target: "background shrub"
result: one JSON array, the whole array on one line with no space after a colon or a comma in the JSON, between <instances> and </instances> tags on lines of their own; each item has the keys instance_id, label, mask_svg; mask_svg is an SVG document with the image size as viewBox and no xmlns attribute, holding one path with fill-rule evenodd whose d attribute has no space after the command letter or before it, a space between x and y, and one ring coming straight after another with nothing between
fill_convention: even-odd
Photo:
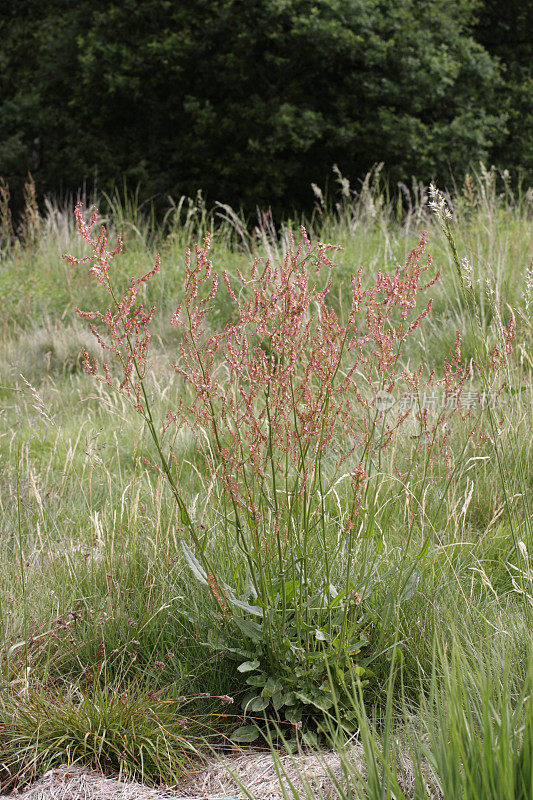
<instances>
[{"instance_id":1,"label":"background shrub","mask_svg":"<svg viewBox=\"0 0 533 800\"><path fill-rule=\"evenodd\" d=\"M531 175L531 143L524 122L533 107L527 42L516 45L517 29L527 30L527 12L508 4L503 15L499 3L470 0L402 0L386 4L371 0L199 0L183 3L150 0L111 2L80 0L23 0L4 10L0 24L0 173L10 184L16 206L21 207L23 185L29 169L36 179L38 192L65 193L95 180L106 191L116 183L142 184L142 196L194 194L199 187L210 196L254 213L256 206L272 206L275 216L312 205L311 181L324 186L334 162L350 177L362 175L376 162L384 161L391 181L406 180L413 174L423 180L450 181L451 166L459 181L470 164L492 159L510 169L519 165Z\"/></svg>"}]
</instances>

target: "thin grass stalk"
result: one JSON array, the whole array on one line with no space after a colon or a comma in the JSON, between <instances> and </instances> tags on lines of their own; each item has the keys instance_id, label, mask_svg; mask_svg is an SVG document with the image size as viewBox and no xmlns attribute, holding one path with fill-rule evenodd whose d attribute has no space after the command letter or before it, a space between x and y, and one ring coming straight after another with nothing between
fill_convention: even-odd
<instances>
[{"instance_id":1,"label":"thin grass stalk","mask_svg":"<svg viewBox=\"0 0 533 800\"><path fill-rule=\"evenodd\" d=\"M457 275L458 275L461 289L470 317L482 335L483 330L471 281L468 285L465 284L461 262L458 254L454 236L451 226L451 214L446 206L445 200L435 187L431 185L430 194L432 199L430 204L440 223L450 250ZM492 435L492 445L496 458L501 487L504 495L507 514L512 534L515 550L519 551L519 524L514 507L510 500L511 491L504 466L501 448L498 443L498 431L492 408L489 402L487 412ZM490 385L484 362L484 354L480 352L477 337L475 343L477 362L484 391L489 395ZM529 532L531 517L528 498L527 482L522 471L522 501L524 505L526 528ZM504 356L509 378L509 363L504 344L500 340L500 347ZM519 452L518 442L515 437L515 452ZM511 435L516 437L516 430Z\"/></svg>"}]
</instances>

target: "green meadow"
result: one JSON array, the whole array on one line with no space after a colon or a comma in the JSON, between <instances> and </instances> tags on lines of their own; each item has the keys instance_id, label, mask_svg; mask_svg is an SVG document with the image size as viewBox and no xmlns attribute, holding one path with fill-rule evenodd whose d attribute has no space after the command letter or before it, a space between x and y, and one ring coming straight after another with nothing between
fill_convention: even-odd
<instances>
[{"instance_id":1,"label":"green meadow","mask_svg":"<svg viewBox=\"0 0 533 800\"><path fill-rule=\"evenodd\" d=\"M160 257L159 272L136 288L145 310L154 306L148 359L130 381L142 380L141 413L120 383L124 365L102 348L77 310L102 312L116 301L95 278L93 251L76 230L73 207L37 206L28 191L26 209L15 232L4 208L1 224L0 297L0 781L5 792L62 763L78 763L154 785L174 786L205 755L272 748L274 753L337 750L352 788L336 785L334 797L514 800L533 796L532 614L533 610L533 194L527 187L513 193L506 175L482 168L450 197L433 196L418 183L394 197L374 170L355 191L340 175L337 195L325 200L317 189L313 215L276 224L268 214L247 220L225 204L207 208L200 197L173 202L160 222L132 194L100 199L103 221L112 251L120 233L124 251L108 264L118 297ZM310 239L305 265L295 257L295 270L309 271L311 299L305 311L311 333L289 373L287 351L253 318L246 363L265 366L264 389L251 397L247 418L238 403L254 383L242 364L231 371L226 334L255 292L253 263L279 265L302 242L301 223ZM212 283L199 284L198 300L191 296L186 250L203 241L211 233L209 257L221 279L196 340L170 321L180 303L189 309L206 298ZM427 231L421 304L388 318L394 297L378 306L387 324L377 340L373 309ZM349 327L354 283L360 267L361 306L352 329L354 346L339 352L335 374L323 371L329 388L320 385L320 353L335 349L323 319ZM182 348L221 341L207 360L212 379L212 418ZM305 384L299 403L318 397L325 424L308 432L289 394ZM416 318L432 300L429 308L382 369L384 333ZM91 363L109 357L109 381L83 371L83 350ZM364 748L366 779L353 773L348 750L356 742ZM312 269L319 241L336 245L321 273ZM288 407L273 396L286 368ZM398 764L412 764L410 789L401 782ZM278 422L292 431L294 451L284 445ZM391 399L392 407L376 404L376 388ZM344 378L345 404L332 412ZM62 258L64 253L91 261L76 265ZM170 410L176 417L163 434L161 424ZM389 276L372 295L378 274ZM222 272L238 297L233 303ZM315 296L331 280L325 299Z\"/></svg>"}]
</instances>

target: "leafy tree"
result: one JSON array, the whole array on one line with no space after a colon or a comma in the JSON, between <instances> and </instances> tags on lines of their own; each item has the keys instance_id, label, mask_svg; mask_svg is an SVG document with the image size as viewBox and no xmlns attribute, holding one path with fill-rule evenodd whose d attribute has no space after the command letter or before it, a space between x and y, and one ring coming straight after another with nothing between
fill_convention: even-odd
<instances>
[{"instance_id":1,"label":"leafy tree","mask_svg":"<svg viewBox=\"0 0 533 800\"><path fill-rule=\"evenodd\" d=\"M503 78L498 94L499 102L507 117L507 135L493 151L493 158L505 167L520 169L530 181L533 176L533 3L522 0L484 0L477 13L477 21L474 31L477 39L491 56L495 57L501 62Z\"/></svg>"},{"instance_id":2,"label":"leafy tree","mask_svg":"<svg viewBox=\"0 0 533 800\"><path fill-rule=\"evenodd\" d=\"M508 109L498 108L499 72L495 59L471 36L477 5L476 0L397 0L394 4L369 0L97 0L21 0L1 17L0 173L19 189L29 168L42 190L56 193L72 190L98 175L98 187L110 189L114 181L141 182L144 195L193 194L201 187L212 200L219 198L253 212L256 205L272 205L276 215L311 204L310 181L324 185L335 162L347 176L358 177L378 161L384 161L392 181L415 174L422 179L448 180L452 170L459 178L473 160L490 159L490 153L504 141Z\"/></svg>"}]
</instances>

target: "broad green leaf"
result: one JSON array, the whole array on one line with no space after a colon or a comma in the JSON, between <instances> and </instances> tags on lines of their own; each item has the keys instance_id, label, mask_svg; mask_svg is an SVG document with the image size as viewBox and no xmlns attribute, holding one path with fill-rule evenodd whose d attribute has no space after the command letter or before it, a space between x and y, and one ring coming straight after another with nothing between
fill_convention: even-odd
<instances>
[{"instance_id":1,"label":"broad green leaf","mask_svg":"<svg viewBox=\"0 0 533 800\"><path fill-rule=\"evenodd\" d=\"M238 671L242 673L254 670L261 665L259 660L254 660L252 661L247 661L240 664L237 668Z\"/></svg>"},{"instance_id":2,"label":"broad green leaf","mask_svg":"<svg viewBox=\"0 0 533 800\"><path fill-rule=\"evenodd\" d=\"M268 706L270 702L270 698L261 696L258 696L248 704L248 709L254 712L262 711Z\"/></svg>"},{"instance_id":3,"label":"broad green leaf","mask_svg":"<svg viewBox=\"0 0 533 800\"><path fill-rule=\"evenodd\" d=\"M257 727L252 725L248 725L238 728L231 736L231 740L237 742L253 742L259 737L260 733Z\"/></svg>"},{"instance_id":4,"label":"broad green leaf","mask_svg":"<svg viewBox=\"0 0 533 800\"><path fill-rule=\"evenodd\" d=\"M252 605L242 600L240 600L235 596L234 592L230 587L223 583L223 587L226 592L228 601L234 606L246 612L255 616L262 617L263 615L263 609L258 606Z\"/></svg>"},{"instance_id":5,"label":"broad green leaf","mask_svg":"<svg viewBox=\"0 0 533 800\"><path fill-rule=\"evenodd\" d=\"M249 686L260 687L264 687L267 681L267 677L265 673L261 673L257 675L252 675L247 678L246 682Z\"/></svg>"},{"instance_id":6,"label":"broad green leaf","mask_svg":"<svg viewBox=\"0 0 533 800\"><path fill-rule=\"evenodd\" d=\"M262 626L255 622L238 617L234 617L233 621L244 635L254 642L259 643L263 637L263 631Z\"/></svg>"},{"instance_id":7,"label":"broad green leaf","mask_svg":"<svg viewBox=\"0 0 533 800\"><path fill-rule=\"evenodd\" d=\"M320 710L325 711L329 710L332 706L333 702L330 698L323 696L319 696L315 698L308 695L300 692L296 692L296 697L301 700L304 704L313 706Z\"/></svg>"},{"instance_id":8,"label":"broad green leaf","mask_svg":"<svg viewBox=\"0 0 533 800\"><path fill-rule=\"evenodd\" d=\"M280 704L290 706L294 705L296 701L295 698L294 693L289 691L290 692L285 692L282 699L282 703Z\"/></svg>"},{"instance_id":9,"label":"broad green leaf","mask_svg":"<svg viewBox=\"0 0 533 800\"><path fill-rule=\"evenodd\" d=\"M296 708L288 708L285 712L285 717L289 722L296 723L301 721L302 717L302 709L298 707Z\"/></svg>"},{"instance_id":10,"label":"broad green leaf","mask_svg":"<svg viewBox=\"0 0 533 800\"><path fill-rule=\"evenodd\" d=\"M256 696L257 698L257 694L256 690L252 690L254 691L247 692L241 701L241 708L246 711L248 709L248 705Z\"/></svg>"},{"instance_id":11,"label":"broad green leaf","mask_svg":"<svg viewBox=\"0 0 533 800\"><path fill-rule=\"evenodd\" d=\"M272 694L282 689L282 685L279 681L272 677L268 677L268 679L265 685L265 689Z\"/></svg>"},{"instance_id":12,"label":"broad green leaf","mask_svg":"<svg viewBox=\"0 0 533 800\"><path fill-rule=\"evenodd\" d=\"M198 560L193 553L191 549L185 541L181 539L181 546L186 561L192 573L197 580L204 585L208 586L207 576L205 571Z\"/></svg>"},{"instance_id":13,"label":"broad green leaf","mask_svg":"<svg viewBox=\"0 0 533 800\"><path fill-rule=\"evenodd\" d=\"M281 708L284 703L284 693L281 691L276 691L272 696L272 704L276 712Z\"/></svg>"},{"instance_id":14,"label":"broad green leaf","mask_svg":"<svg viewBox=\"0 0 533 800\"><path fill-rule=\"evenodd\" d=\"M241 660L242 658L247 659L253 659L255 653L252 651L240 648L236 648L224 647L225 652L230 653L234 656L233 660ZM234 657L238 657L238 659Z\"/></svg>"}]
</instances>

